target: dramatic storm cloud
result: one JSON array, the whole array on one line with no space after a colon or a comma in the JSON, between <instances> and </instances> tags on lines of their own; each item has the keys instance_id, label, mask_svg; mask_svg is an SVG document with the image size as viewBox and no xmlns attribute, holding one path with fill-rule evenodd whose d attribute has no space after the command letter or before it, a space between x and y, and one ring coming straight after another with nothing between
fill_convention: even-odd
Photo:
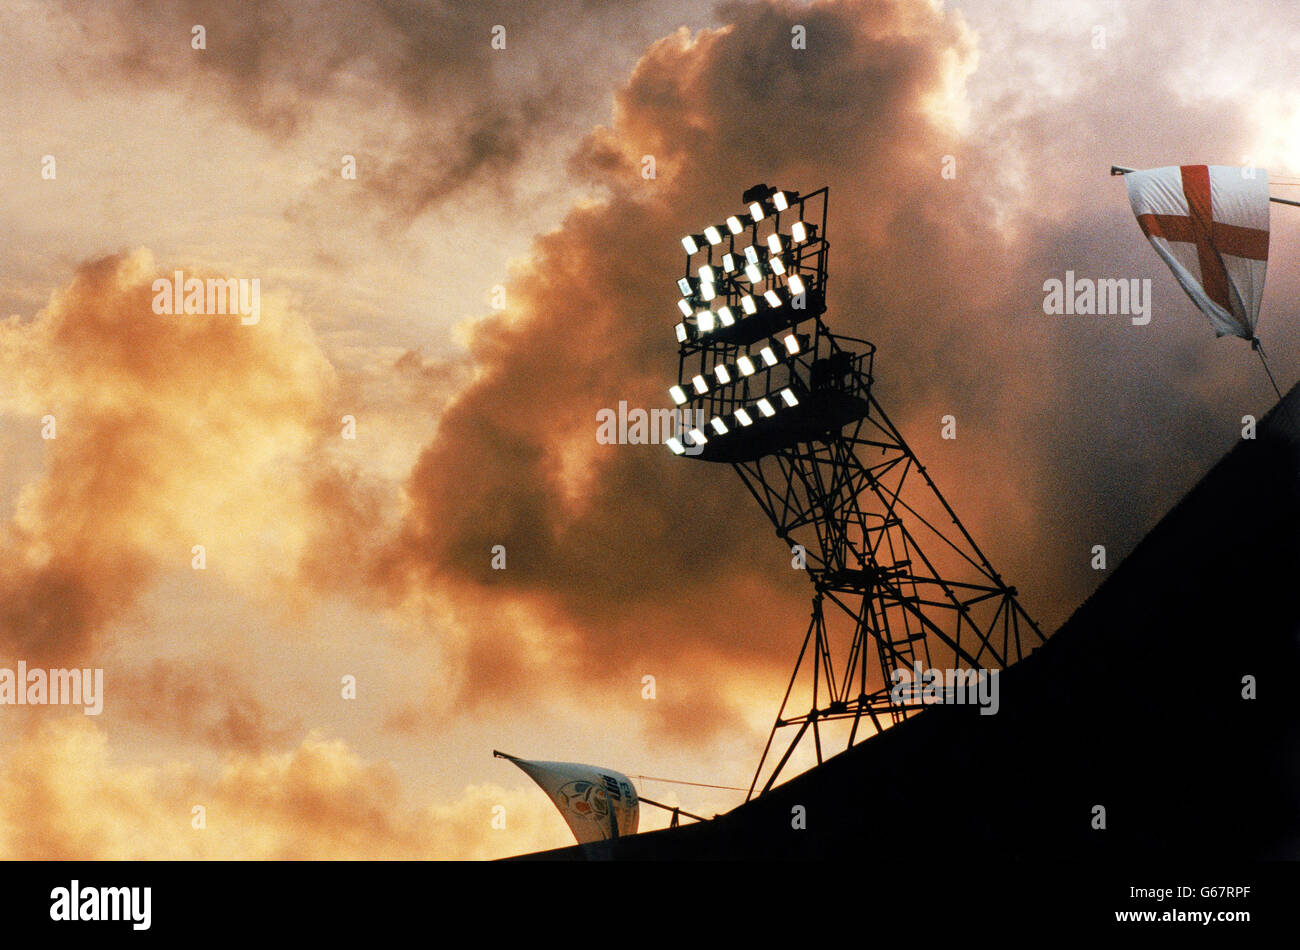
<instances>
[{"instance_id":1,"label":"dramatic storm cloud","mask_svg":"<svg viewBox=\"0 0 1300 950\"><path fill-rule=\"evenodd\" d=\"M333 374L302 320L270 303L254 327L231 315L164 315L153 312L153 281L163 275L146 252L88 262L33 321L0 325L0 365L5 369L4 404L30 418L32 440L45 445L44 473L25 486L3 534L4 561L0 574L0 640L7 653L37 659L83 659L104 624L122 613L160 570L192 567L196 545L203 547L201 565L246 582L289 572L316 529L308 457L320 459L325 434L339 431L328 413ZM302 477L285 480L286 469Z\"/></svg>"},{"instance_id":2,"label":"dramatic storm cloud","mask_svg":"<svg viewBox=\"0 0 1300 950\"><path fill-rule=\"evenodd\" d=\"M601 413L664 408L678 367L673 328L682 236L723 220L755 182L803 191L830 186L829 327L876 344L874 392L992 561L1050 633L1105 575L1089 564L1099 543L1114 564L1270 402L1262 375L1242 341L1216 341L1142 237L1109 164L1260 163L1280 178L1300 165L1300 105L1288 67L1300 14L1264 3L1152 4L897 0L636 3L212 2L16 3L0 13L0 78L13 92L0 122L1 215L13 237L0 256L0 659L106 668L103 716L45 707L10 708L0 780L0 854L17 857L484 857L565 844L567 831L544 797L489 754L492 748L726 785L747 781L807 624L810 584L729 468L672 456L662 445L601 444ZM1087 278L1152 279L1152 321L1044 313L1044 283L1070 271ZM262 279L261 317L154 313L152 283L180 268L199 277ZM1294 220L1277 213L1262 330L1284 384L1296 378ZM732 790L689 788L682 803L703 814L735 804ZM190 827L196 805L207 806L207 830Z\"/></svg>"}]
</instances>

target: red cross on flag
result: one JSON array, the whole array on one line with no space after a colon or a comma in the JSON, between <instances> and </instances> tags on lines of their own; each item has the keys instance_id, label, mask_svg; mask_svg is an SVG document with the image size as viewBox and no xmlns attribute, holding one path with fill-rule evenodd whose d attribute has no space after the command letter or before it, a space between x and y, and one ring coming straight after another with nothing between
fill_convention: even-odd
<instances>
[{"instance_id":1,"label":"red cross on flag","mask_svg":"<svg viewBox=\"0 0 1300 950\"><path fill-rule=\"evenodd\" d=\"M1233 166L1184 165L1128 172L1125 176L1128 195L1140 227L1197 307L1207 315L1217 336L1234 335L1253 341L1264 286L1269 239L1269 199L1267 171Z\"/></svg>"}]
</instances>

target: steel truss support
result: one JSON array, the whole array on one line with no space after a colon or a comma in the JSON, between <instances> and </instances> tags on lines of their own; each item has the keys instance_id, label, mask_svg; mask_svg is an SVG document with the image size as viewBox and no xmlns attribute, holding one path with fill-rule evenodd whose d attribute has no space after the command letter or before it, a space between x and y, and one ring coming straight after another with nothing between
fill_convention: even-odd
<instances>
[{"instance_id":1,"label":"steel truss support","mask_svg":"<svg viewBox=\"0 0 1300 950\"><path fill-rule=\"evenodd\" d=\"M867 396L864 415L839 430L733 466L781 537L804 562L815 590L810 623L784 698L749 791L752 799L781 730L794 729L794 735L762 785L762 793L771 788L801 742L811 737L817 764L827 755L827 722L848 721L847 746L917 713L924 705L909 690L895 691L905 669L1002 669L1019 659L1045 638L1018 601L1016 589L1005 584L871 393L869 377L850 385Z\"/></svg>"}]
</instances>

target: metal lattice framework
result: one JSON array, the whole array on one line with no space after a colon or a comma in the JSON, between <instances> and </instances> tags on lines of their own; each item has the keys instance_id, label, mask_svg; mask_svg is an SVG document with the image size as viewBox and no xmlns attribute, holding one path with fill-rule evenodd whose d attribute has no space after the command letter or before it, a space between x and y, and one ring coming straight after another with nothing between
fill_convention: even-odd
<instances>
[{"instance_id":1,"label":"metal lattice framework","mask_svg":"<svg viewBox=\"0 0 1300 950\"><path fill-rule=\"evenodd\" d=\"M759 505L808 572L814 588L811 618L790 682L749 791L752 798L781 729L796 730L768 775L761 791L771 788L801 742L811 735L817 763L823 762L828 725L837 722L852 747L866 719L874 733L921 710L921 698L892 690L899 669L1003 669L1043 640L1042 634L967 531L871 392L874 346L863 340L830 333L823 320L829 246L825 239L827 188L802 197L759 185L745 192L748 214L684 239L688 271L682 281L679 382L669 391L678 406L710 421L668 445L678 454L732 464Z\"/></svg>"}]
</instances>

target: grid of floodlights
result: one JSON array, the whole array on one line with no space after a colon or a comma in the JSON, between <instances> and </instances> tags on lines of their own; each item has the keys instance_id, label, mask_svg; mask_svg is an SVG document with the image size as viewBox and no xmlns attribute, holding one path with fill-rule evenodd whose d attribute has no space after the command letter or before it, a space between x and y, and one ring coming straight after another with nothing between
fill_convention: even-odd
<instances>
[{"instance_id":1,"label":"grid of floodlights","mask_svg":"<svg viewBox=\"0 0 1300 950\"><path fill-rule=\"evenodd\" d=\"M687 274L679 280L681 320L675 329L681 356L679 382L668 393L684 418L703 415L707 423L690 427L685 442L673 436L664 441L674 454L764 422L800 404L800 394L807 391L795 370L809 346L810 336L794 332L797 324L821 314L823 308L826 244L820 232L824 228L825 188L802 198L798 194L757 185L745 193L746 211L681 239L687 255ZM821 195L821 225L805 219L805 203Z\"/></svg>"}]
</instances>

